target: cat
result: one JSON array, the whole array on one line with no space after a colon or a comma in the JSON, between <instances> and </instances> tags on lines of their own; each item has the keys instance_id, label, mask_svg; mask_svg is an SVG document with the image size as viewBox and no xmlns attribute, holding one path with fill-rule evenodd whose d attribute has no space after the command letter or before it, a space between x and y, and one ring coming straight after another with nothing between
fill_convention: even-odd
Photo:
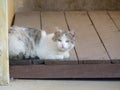
<instances>
[{"instance_id":1,"label":"cat","mask_svg":"<svg viewBox=\"0 0 120 90\"><path fill-rule=\"evenodd\" d=\"M58 59L61 60L65 58L69 58L69 52L73 47L74 49L75 43L75 36L74 32L67 32L60 29L56 29L58 30L54 33L46 34L47 33L43 30L40 30L32 28L24 27L12 26L9 30L9 48L9 55L10 59L21 59L25 58L26 59L31 57L32 58L39 57L39 59L43 59L56 60Z\"/></svg>"}]
</instances>

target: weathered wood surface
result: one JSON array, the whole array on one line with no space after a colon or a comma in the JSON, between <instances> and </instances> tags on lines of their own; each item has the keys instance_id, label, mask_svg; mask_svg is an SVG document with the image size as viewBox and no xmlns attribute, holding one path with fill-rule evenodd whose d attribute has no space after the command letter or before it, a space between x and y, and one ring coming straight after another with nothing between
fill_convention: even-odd
<instances>
[{"instance_id":1,"label":"weathered wood surface","mask_svg":"<svg viewBox=\"0 0 120 90\"><path fill-rule=\"evenodd\" d=\"M113 59L120 59L120 41L119 37L120 39L120 34L117 28L111 19L105 11L100 11L92 12L93 11L89 12L89 14L98 32L105 46L110 58Z\"/></svg>"},{"instance_id":2,"label":"weathered wood surface","mask_svg":"<svg viewBox=\"0 0 120 90\"><path fill-rule=\"evenodd\" d=\"M41 12L42 26L43 31L45 28L49 34L50 33L56 32L56 27L57 27L66 31L68 30L67 25L65 21L64 14L63 12L52 12L48 11L50 12Z\"/></svg>"},{"instance_id":3,"label":"weathered wood surface","mask_svg":"<svg viewBox=\"0 0 120 90\"><path fill-rule=\"evenodd\" d=\"M45 79L43 78L47 79L52 78L50 79L54 79L58 78L56 79L64 78L62 79L69 78L120 78L120 64L83 64L79 65L36 65L20 66L14 66L10 67L10 71L11 77L16 78L40 78Z\"/></svg>"},{"instance_id":4,"label":"weathered wood surface","mask_svg":"<svg viewBox=\"0 0 120 90\"><path fill-rule=\"evenodd\" d=\"M70 30L75 30L76 34L76 48L79 59L80 60L90 60L88 61L93 60L109 60L109 59L105 50L101 42L100 41L98 36L96 32L95 31L94 27L93 27L91 22L90 21L86 12L66 12L66 16Z\"/></svg>"},{"instance_id":5,"label":"weathered wood surface","mask_svg":"<svg viewBox=\"0 0 120 90\"><path fill-rule=\"evenodd\" d=\"M108 13L113 21L113 22L116 26L119 32L120 30L120 11L108 11Z\"/></svg>"},{"instance_id":6,"label":"weathered wood surface","mask_svg":"<svg viewBox=\"0 0 120 90\"><path fill-rule=\"evenodd\" d=\"M23 12L21 13L16 13L15 18L14 25L23 26L27 27L31 27L39 29L41 28L40 25L40 12Z\"/></svg>"}]
</instances>

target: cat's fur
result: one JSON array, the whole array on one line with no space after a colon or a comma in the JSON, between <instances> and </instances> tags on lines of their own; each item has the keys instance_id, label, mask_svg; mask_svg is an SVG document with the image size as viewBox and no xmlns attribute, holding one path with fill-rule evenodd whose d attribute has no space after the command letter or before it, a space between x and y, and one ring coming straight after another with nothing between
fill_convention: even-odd
<instances>
[{"instance_id":1,"label":"cat's fur","mask_svg":"<svg viewBox=\"0 0 120 90\"><path fill-rule=\"evenodd\" d=\"M69 58L69 52L74 46L75 40L74 33L62 31L63 30L59 30L54 33L49 34L47 35L45 31L41 30L38 30L33 28L29 28L23 27L14 26L9 29L9 55L10 59L18 59L29 58L29 57L33 58L37 56L41 59L60 59Z\"/></svg>"}]
</instances>

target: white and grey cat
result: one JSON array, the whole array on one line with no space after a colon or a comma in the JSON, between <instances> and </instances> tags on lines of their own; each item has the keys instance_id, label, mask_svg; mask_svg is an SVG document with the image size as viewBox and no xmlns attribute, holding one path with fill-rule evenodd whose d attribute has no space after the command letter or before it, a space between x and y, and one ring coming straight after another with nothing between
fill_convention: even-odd
<instances>
[{"instance_id":1,"label":"white and grey cat","mask_svg":"<svg viewBox=\"0 0 120 90\"><path fill-rule=\"evenodd\" d=\"M74 47L75 43L75 36L73 32L68 32L60 30L60 29L55 32L55 33L48 34L47 35L45 31L32 28L24 27L23 27L14 26L9 29L9 55L10 59L18 59L29 58L29 57L33 58L37 56L38 57L41 59L59 59L69 58L69 51Z\"/></svg>"}]
</instances>

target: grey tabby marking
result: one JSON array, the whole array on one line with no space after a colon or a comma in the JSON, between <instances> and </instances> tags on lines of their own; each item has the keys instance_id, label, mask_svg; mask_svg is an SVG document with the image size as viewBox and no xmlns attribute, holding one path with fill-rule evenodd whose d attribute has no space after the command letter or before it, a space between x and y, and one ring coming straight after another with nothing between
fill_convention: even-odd
<instances>
[{"instance_id":1,"label":"grey tabby marking","mask_svg":"<svg viewBox=\"0 0 120 90\"><path fill-rule=\"evenodd\" d=\"M31 39L32 37L35 42L35 44L38 44L40 42L41 36L41 30L36 29L32 28L25 28L25 30L28 34Z\"/></svg>"},{"instance_id":2,"label":"grey tabby marking","mask_svg":"<svg viewBox=\"0 0 120 90\"><path fill-rule=\"evenodd\" d=\"M25 46L26 51L25 49L26 53L22 53L22 52L18 54L20 55L16 55L14 56L15 55L10 55L10 59L17 59L30 58L31 55L30 55L35 48L35 46L39 44L41 37L41 30L36 29L32 28L24 27L12 26L9 30L9 36L14 35L15 35L18 40L23 42ZM36 57L35 55L34 57Z\"/></svg>"}]
</instances>

